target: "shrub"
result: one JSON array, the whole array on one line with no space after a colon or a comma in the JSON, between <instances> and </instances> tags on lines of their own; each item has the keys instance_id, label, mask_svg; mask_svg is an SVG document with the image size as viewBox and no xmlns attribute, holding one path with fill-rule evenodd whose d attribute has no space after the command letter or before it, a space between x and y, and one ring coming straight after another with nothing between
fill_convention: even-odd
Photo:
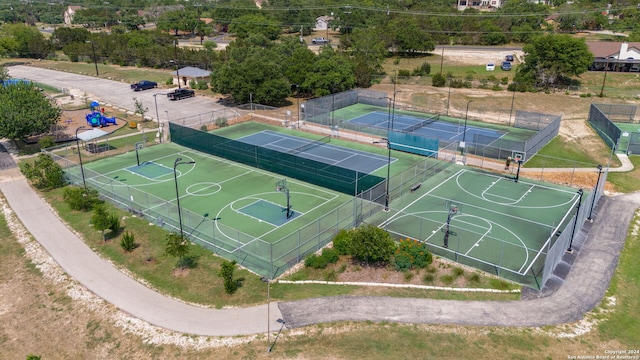
<instances>
[{"instance_id":1,"label":"shrub","mask_svg":"<svg viewBox=\"0 0 640 360\"><path fill-rule=\"evenodd\" d=\"M205 81L199 81L201 82L197 82L196 87L199 90L207 90L209 87L207 82Z\"/></svg>"},{"instance_id":2,"label":"shrub","mask_svg":"<svg viewBox=\"0 0 640 360\"><path fill-rule=\"evenodd\" d=\"M136 248L139 246L135 242L134 235L129 232L130 231L125 231L122 236L122 238L120 242L120 247L127 252L131 252Z\"/></svg>"},{"instance_id":3,"label":"shrub","mask_svg":"<svg viewBox=\"0 0 640 360\"><path fill-rule=\"evenodd\" d=\"M91 218L91 223L95 229L102 232L103 241L106 241L105 230L109 228L111 224L110 222L109 215L107 213L104 204L99 205L95 206L93 214Z\"/></svg>"},{"instance_id":4,"label":"shrub","mask_svg":"<svg viewBox=\"0 0 640 360\"><path fill-rule=\"evenodd\" d=\"M399 69L397 73L397 76L400 77L407 77L411 76L411 74L409 70L403 69Z\"/></svg>"},{"instance_id":5,"label":"shrub","mask_svg":"<svg viewBox=\"0 0 640 360\"><path fill-rule=\"evenodd\" d=\"M324 281L327 281L332 282L337 280L337 274L335 270L331 269L324 275Z\"/></svg>"},{"instance_id":6,"label":"shrub","mask_svg":"<svg viewBox=\"0 0 640 360\"><path fill-rule=\"evenodd\" d=\"M173 85L174 81L173 77L168 78L165 82L165 85Z\"/></svg>"},{"instance_id":7,"label":"shrub","mask_svg":"<svg viewBox=\"0 0 640 360\"><path fill-rule=\"evenodd\" d=\"M111 232L115 234L119 232L121 226L120 225L120 219L118 215L116 214L109 214L108 220L109 220L109 228Z\"/></svg>"},{"instance_id":8,"label":"shrub","mask_svg":"<svg viewBox=\"0 0 640 360\"><path fill-rule=\"evenodd\" d=\"M431 65L428 63L424 63L419 67L415 68L412 73L413 76L426 76L430 74L431 69Z\"/></svg>"},{"instance_id":9,"label":"shrub","mask_svg":"<svg viewBox=\"0 0 640 360\"><path fill-rule=\"evenodd\" d=\"M425 244L413 239L404 239L399 241L398 246L393 257L393 259L396 270L400 271L404 271L416 268L424 268L432 262L432 255L429 253Z\"/></svg>"},{"instance_id":10,"label":"shrub","mask_svg":"<svg viewBox=\"0 0 640 360\"><path fill-rule=\"evenodd\" d=\"M234 278L235 267L237 263L235 260L231 261L224 260L221 265L221 269L219 274L223 279L224 287L226 294L232 294L236 292L240 284Z\"/></svg>"},{"instance_id":11,"label":"shrub","mask_svg":"<svg viewBox=\"0 0 640 360\"><path fill-rule=\"evenodd\" d=\"M435 276L431 273L425 273L423 276L422 281L425 283L433 283L435 279Z\"/></svg>"},{"instance_id":12,"label":"shrub","mask_svg":"<svg viewBox=\"0 0 640 360\"><path fill-rule=\"evenodd\" d=\"M390 234L384 230L370 225L364 225L353 230L351 242L349 248L349 254L359 260L369 263L375 263L388 262L394 254L396 248L396 244L392 239Z\"/></svg>"},{"instance_id":13,"label":"shrub","mask_svg":"<svg viewBox=\"0 0 640 360\"><path fill-rule=\"evenodd\" d=\"M442 281L442 283L446 285L450 285L454 282L455 278L451 275L444 275L440 277L440 281Z\"/></svg>"},{"instance_id":14,"label":"shrub","mask_svg":"<svg viewBox=\"0 0 640 360\"><path fill-rule=\"evenodd\" d=\"M468 276L467 280L472 283L479 283L480 281L480 276L479 274L474 272Z\"/></svg>"},{"instance_id":15,"label":"shrub","mask_svg":"<svg viewBox=\"0 0 640 360\"><path fill-rule=\"evenodd\" d=\"M69 205L72 210L83 211L87 211L92 210L95 206L103 203L103 201L98 198L98 193L95 189L87 188L86 190L83 188L75 186L71 186L64 190L63 198L65 202Z\"/></svg>"},{"instance_id":16,"label":"shrub","mask_svg":"<svg viewBox=\"0 0 640 360\"><path fill-rule=\"evenodd\" d=\"M454 267L453 270L453 274L455 278L457 278L463 275L464 275L465 270L459 267Z\"/></svg>"},{"instance_id":17,"label":"shrub","mask_svg":"<svg viewBox=\"0 0 640 360\"><path fill-rule=\"evenodd\" d=\"M189 83L190 88L195 89L196 89L196 85L197 85L195 80L190 80Z\"/></svg>"},{"instance_id":18,"label":"shrub","mask_svg":"<svg viewBox=\"0 0 640 360\"><path fill-rule=\"evenodd\" d=\"M51 147L55 145L55 141L54 141L53 137L49 136L45 136L41 138L40 138L38 142L39 145L41 149L43 149Z\"/></svg>"},{"instance_id":19,"label":"shrub","mask_svg":"<svg viewBox=\"0 0 640 360\"><path fill-rule=\"evenodd\" d=\"M432 86L437 87L444 87L446 83L446 79L445 76L440 73L436 73L438 74L434 74L432 78Z\"/></svg>"},{"instance_id":20,"label":"shrub","mask_svg":"<svg viewBox=\"0 0 640 360\"><path fill-rule=\"evenodd\" d=\"M221 118L216 118L215 123L216 126L219 127L224 127L228 125L228 122L226 117L219 117Z\"/></svg>"},{"instance_id":21,"label":"shrub","mask_svg":"<svg viewBox=\"0 0 640 360\"><path fill-rule=\"evenodd\" d=\"M311 267L315 269L325 269L328 264L328 262L326 258L315 254L311 254L306 258L304 263L306 268L307 267Z\"/></svg>"},{"instance_id":22,"label":"shrub","mask_svg":"<svg viewBox=\"0 0 640 360\"><path fill-rule=\"evenodd\" d=\"M321 256L325 258L326 259L328 263L335 263L338 261L339 257L338 251L332 248L324 248L322 251Z\"/></svg>"},{"instance_id":23,"label":"shrub","mask_svg":"<svg viewBox=\"0 0 640 360\"><path fill-rule=\"evenodd\" d=\"M64 175L61 166L54 161L50 156L41 152L33 163L23 162L20 163L20 170L31 183L35 187L42 190L50 190L61 187L65 184Z\"/></svg>"},{"instance_id":24,"label":"shrub","mask_svg":"<svg viewBox=\"0 0 640 360\"><path fill-rule=\"evenodd\" d=\"M351 235L349 231L342 229L336 235L333 240L333 247L339 255L347 255L349 251L349 248L351 240Z\"/></svg>"},{"instance_id":25,"label":"shrub","mask_svg":"<svg viewBox=\"0 0 640 360\"><path fill-rule=\"evenodd\" d=\"M403 275L404 277L404 281L407 282L411 281L413 279L414 275L415 274L410 271L405 271Z\"/></svg>"},{"instance_id":26,"label":"shrub","mask_svg":"<svg viewBox=\"0 0 640 360\"><path fill-rule=\"evenodd\" d=\"M335 263L339 260L339 255L337 251L333 249L329 248L323 248L321 255L311 254L306 258L304 263L306 267L311 267L315 269L323 269L327 267L331 263Z\"/></svg>"},{"instance_id":27,"label":"shrub","mask_svg":"<svg viewBox=\"0 0 640 360\"><path fill-rule=\"evenodd\" d=\"M207 125L201 125L200 128L201 131L206 132L208 131Z\"/></svg>"}]
</instances>

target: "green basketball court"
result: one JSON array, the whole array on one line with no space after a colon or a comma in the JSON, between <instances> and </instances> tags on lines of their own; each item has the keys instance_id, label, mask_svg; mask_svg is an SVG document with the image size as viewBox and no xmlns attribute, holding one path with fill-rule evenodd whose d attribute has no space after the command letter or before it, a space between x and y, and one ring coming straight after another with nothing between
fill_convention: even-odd
<instances>
[{"instance_id":1,"label":"green basketball court","mask_svg":"<svg viewBox=\"0 0 640 360\"><path fill-rule=\"evenodd\" d=\"M535 183L528 180L515 182L513 178L461 168L456 172L442 173L426 182L417 190L393 202L391 211L383 215L380 226L401 238L411 238L426 242L434 253L522 283L524 278L530 277L544 262L547 249L552 245L560 229L564 228L572 216L580 196L572 189L541 183Z\"/></svg>"}]
</instances>

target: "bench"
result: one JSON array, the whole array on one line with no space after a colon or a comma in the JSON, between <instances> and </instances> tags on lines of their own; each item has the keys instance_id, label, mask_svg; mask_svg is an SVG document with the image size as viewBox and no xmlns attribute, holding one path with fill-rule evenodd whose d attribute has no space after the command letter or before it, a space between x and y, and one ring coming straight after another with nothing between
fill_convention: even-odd
<instances>
[{"instance_id":1,"label":"bench","mask_svg":"<svg viewBox=\"0 0 640 360\"><path fill-rule=\"evenodd\" d=\"M417 190L421 187L421 183L420 183L413 185L410 189L411 192L413 192Z\"/></svg>"}]
</instances>

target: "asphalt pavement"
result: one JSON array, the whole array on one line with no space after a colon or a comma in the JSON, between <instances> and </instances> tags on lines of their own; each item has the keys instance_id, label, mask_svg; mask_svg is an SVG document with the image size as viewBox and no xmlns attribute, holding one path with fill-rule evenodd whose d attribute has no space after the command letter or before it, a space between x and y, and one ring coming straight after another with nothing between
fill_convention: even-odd
<instances>
[{"instance_id":1,"label":"asphalt pavement","mask_svg":"<svg viewBox=\"0 0 640 360\"><path fill-rule=\"evenodd\" d=\"M490 301L465 301L379 297L326 297L274 304L267 311L267 305L238 309L213 309L191 305L161 295L119 271L96 255L90 248L61 222L51 209L16 171L16 167L0 171L0 189L18 217L29 231L68 274L91 291L130 315L166 329L197 335L226 336L261 333L279 328L276 319L283 318L288 328L335 321L380 321L413 323L503 326L541 326L559 324L578 320L601 301L613 275L635 210L640 206L640 193L609 197L603 196L594 211L594 222L585 226L574 242L574 252L565 256L553 289L528 293L525 300L504 302ZM50 78L46 76L51 71L21 67L19 72L12 66L11 75L48 83L57 86L66 84L61 79L79 75L57 73ZM82 76L72 81L79 86L95 86L94 91L99 87L110 94L116 86L112 81L100 79L91 82ZM129 100L127 94L120 100L111 93L112 102ZM128 84L120 91L130 91ZM571 270L562 270L572 264Z\"/></svg>"}]
</instances>

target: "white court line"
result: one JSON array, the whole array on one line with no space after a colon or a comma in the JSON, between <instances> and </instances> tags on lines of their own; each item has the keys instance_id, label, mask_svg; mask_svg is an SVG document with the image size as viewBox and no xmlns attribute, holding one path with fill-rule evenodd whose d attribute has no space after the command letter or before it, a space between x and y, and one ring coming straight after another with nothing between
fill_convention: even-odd
<instances>
[{"instance_id":1,"label":"white court line","mask_svg":"<svg viewBox=\"0 0 640 360\"><path fill-rule=\"evenodd\" d=\"M443 181L439 184L431 189L427 192L403 208L395 214L380 224L378 227L382 227L389 223L396 217L414 204L422 199L436 189L446 183L451 179L459 174L459 173L464 171L464 169L460 169L457 173L453 174L447 179ZM449 199L444 199L447 200L451 200ZM434 195L429 195L432 196Z\"/></svg>"},{"instance_id":2,"label":"white court line","mask_svg":"<svg viewBox=\"0 0 640 360\"><path fill-rule=\"evenodd\" d=\"M481 236L468 250L465 254L465 256L468 256L469 252L475 248L475 247L480 246L480 242L483 241L486 236L490 233L492 229L492 223L485 220L489 225L489 229L486 229L485 233L481 235Z\"/></svg>"}]
</instances>

